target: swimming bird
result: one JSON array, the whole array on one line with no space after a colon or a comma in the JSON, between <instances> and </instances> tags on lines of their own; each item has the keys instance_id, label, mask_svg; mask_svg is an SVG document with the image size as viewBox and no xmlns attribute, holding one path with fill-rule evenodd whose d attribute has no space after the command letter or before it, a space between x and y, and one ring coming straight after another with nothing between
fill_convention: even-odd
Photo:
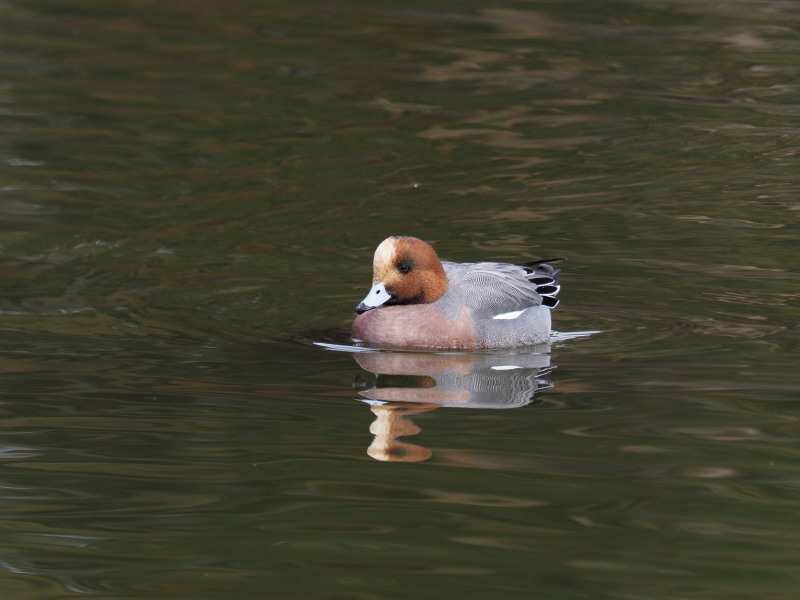
<instances>
[{"instance_id":1,"label":"swimming bird","mask_svg":"<svg viewBox=\"0 0 800 600\"><path fill-rule=\"evenodd\" d=\"M373 285L366 297L356 308L357 315L350 330L353 340L378 344L435 348L466 349L512 347L543 343L549 339L551 332L551 311L559 302L556 296L560 289L558 281L560 271L547 264L564 259L544 259L518 264L490 262L458 263L440 260L435 250L427 243L415 237L393 236L384 240L376 249L373 262Z\"/></svg>"}]
</instances>

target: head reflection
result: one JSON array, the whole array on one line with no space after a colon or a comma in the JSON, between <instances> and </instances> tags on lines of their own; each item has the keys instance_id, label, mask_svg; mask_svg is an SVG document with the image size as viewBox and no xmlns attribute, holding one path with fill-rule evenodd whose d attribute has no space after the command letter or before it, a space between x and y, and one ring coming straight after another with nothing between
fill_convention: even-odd
<instances>
[{"instance_id":1,"label":"head reflection","mask_svg":"<svg viewBox=\"0 0 800 600\"><path fill-rule=\"evenodd\" d=\"M536 392L553 386L546 377L550 369L549 347L541 347L527 354L467 353L363 352L352 355L361 367L377 376L373 387L359 392L376 417L369 430L375 438L367 451L370 457L383 461L414 462L427 460L433 453L430 449L398 439L419 434L421 430L411 419L413 415L435 410L442 407L497 409L519 408L532 402Z\"/></svg>"}]
</instances>

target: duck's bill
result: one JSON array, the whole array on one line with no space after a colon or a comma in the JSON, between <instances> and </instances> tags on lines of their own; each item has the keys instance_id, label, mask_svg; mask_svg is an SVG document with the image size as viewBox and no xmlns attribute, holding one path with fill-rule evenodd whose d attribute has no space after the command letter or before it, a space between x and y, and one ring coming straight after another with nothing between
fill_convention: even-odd
<instances>
[{"instance_id":1,"label":"duck's bill","mask_svg":"<svg viewBox=\"0 0 800 600\"><path fill-rule=\"evenodd\" d=\"M393 297L387 292L383 283L379 282L373 285L370 291L365 298L356 308L356 313L361 314L367 311L378 307L382 305Z\"/></svg>"}]
</instances>

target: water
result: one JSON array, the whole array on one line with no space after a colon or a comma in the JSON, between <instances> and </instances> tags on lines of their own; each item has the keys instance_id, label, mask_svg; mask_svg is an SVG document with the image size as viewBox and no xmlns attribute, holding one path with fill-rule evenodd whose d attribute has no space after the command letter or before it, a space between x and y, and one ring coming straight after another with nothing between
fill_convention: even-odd
<instances>
[{"instance_id":1,"label":"water","mask_svg":"<svg viewBox=\"0 0 800 600\"><path fill-rule=\"evenodd\" d=\"M246 598L348 599L429 598L789 599L797 596L800 490L798 459L798 212L800 115L798 7L788 2L513 2L165 3L35 0L1 5L0 167L1 495L0 590L11 599ZM355 305L369 288L371 253L384 236L405 233L431 241L446 259L519 261L566 255L552 346L498 353L432 355L342 352Z\"/></svg>"}]
</instances>

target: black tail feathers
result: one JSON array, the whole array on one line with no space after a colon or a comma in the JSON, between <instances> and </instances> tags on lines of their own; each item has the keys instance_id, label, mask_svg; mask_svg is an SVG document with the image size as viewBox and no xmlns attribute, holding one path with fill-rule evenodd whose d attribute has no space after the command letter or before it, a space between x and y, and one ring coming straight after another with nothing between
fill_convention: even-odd
<instances>
[{"instance_id":1,"label":"black tail feathers","mask_svg":"<svg viewBox=\"0 0 800 600\"><path fill-rule=\"evenodd\" d=\"M559 262L565 260L564 258L552 258L548 259L542 259L519 264L525 268L527 275L527 279L534 284L537 293L541 296L543 305L552 309L558 305L559 301L556 296L560 290L560 286L558 283L560 273L560 269L555 269L548 263Z\"/></svg>"}]
</instances>

